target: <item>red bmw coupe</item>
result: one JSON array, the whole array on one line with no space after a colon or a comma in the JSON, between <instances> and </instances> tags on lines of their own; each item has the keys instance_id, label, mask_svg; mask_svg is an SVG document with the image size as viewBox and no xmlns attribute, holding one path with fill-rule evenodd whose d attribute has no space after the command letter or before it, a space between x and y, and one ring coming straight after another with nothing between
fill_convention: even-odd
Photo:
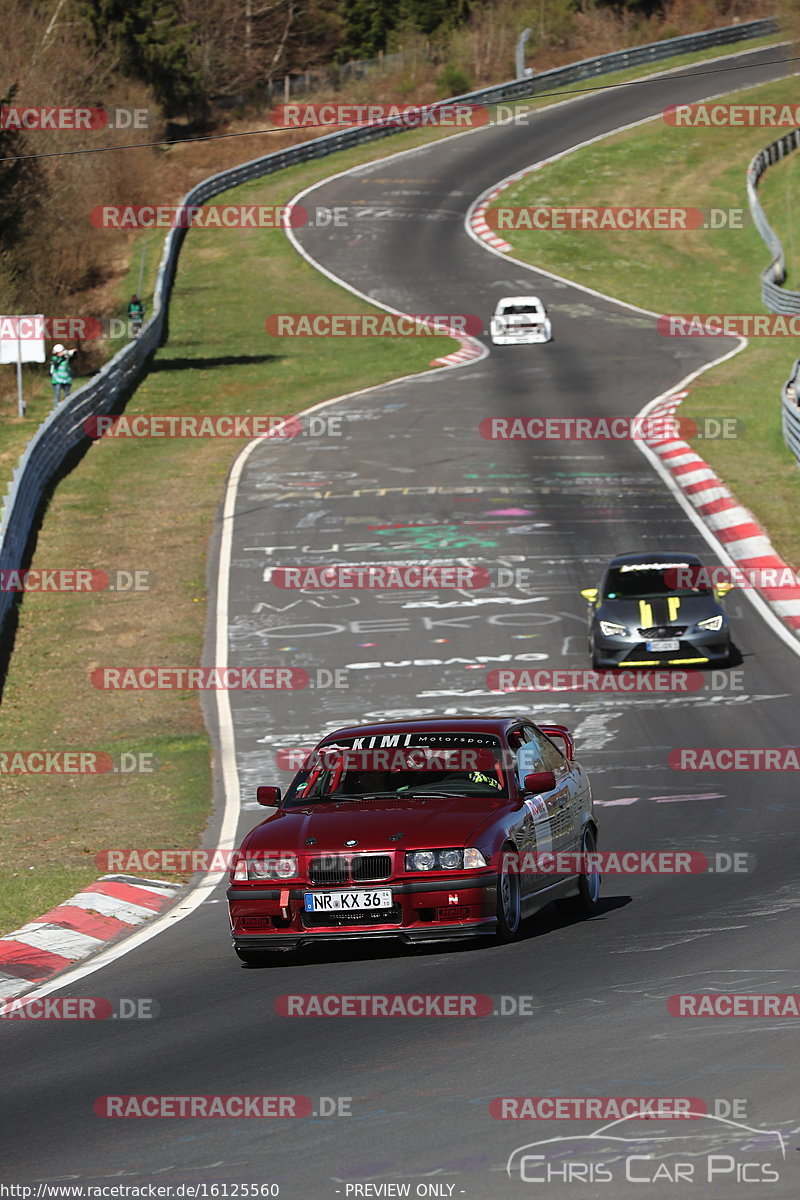
<instances>
[{"instance_id":1,"label":"red bmw coupe","mask_svg":"<svg viewBox=\"0 0 800 1200\"><path fill-rule=\"evenodd\" d=\"M593 860L575 856L596 851L597 827L588 775L575 759L569 730L559 725L536 726L529 717L423 719L342 728L326 736L310 754L283 797L278 787L258 787L258 801L276 810L246 835L232 862L228 896L234 950L245 963L258 963L268 952L293 949L318 940L395 937L411 943L491 935L506 943L518 938L523 920L552 900L568 899L590 915L597 911L600 877Z\"/></svg>"}]
</instances>

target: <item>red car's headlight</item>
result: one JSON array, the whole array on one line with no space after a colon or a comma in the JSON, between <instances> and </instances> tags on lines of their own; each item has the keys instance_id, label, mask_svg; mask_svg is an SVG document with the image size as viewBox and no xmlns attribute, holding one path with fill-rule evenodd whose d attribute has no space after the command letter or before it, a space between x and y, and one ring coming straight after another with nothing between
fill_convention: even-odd
<instances>
[{"instance_id":1,"label":"red car's headlight","mask_svg":"<svg viewBox=\"0 0 800 1200\"><path fill-rule=\"evenodd\" d=\"M231 878L237 882L257 879L276 880L284 880L296 877L298 873L297 855L271 852L262 852L251 855L245 854L238 858L234 865Z\"/></svg>"},{"instance_id":2,"label":"red car's headlight","mask_svg":"<svg viewBox=\"0 0 800 1200\"><path fill-rule=\"evenodd\" d=\"M405 854L405 865L407 871L427 871L437 869L453 870L458 869L474 869L487 866L485 858L480 851L474 848L455 849L445 849L410 851Z\"/></svg>"}]
</instances>

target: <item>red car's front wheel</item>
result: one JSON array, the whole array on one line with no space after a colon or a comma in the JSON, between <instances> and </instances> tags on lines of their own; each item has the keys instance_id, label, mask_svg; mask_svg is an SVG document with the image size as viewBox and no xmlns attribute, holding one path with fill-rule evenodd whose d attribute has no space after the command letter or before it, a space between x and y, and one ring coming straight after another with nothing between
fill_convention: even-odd
<instances>
[{"instance_id":1,"label":"red car's front wheel","mask_svg":"<svg viewBox=\"0 0 800 1200\"><path fill-rule=\"evenodd\" d=\"M509 851L513 853L513 847L507 845L501 855L502 866L498 877L496 909L497 922L496 935L500 942L509 943L519 939L521 927L521 896L519 876L517 872L508 870L505 863Z\"/></svg>"}]
</instances>

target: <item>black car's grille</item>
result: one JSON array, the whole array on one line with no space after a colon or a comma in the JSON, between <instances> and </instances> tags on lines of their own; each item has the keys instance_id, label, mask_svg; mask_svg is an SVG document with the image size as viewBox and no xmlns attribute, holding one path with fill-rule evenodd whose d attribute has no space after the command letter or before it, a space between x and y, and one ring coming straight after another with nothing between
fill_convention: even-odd
<instances>
[{"instance_id":1,"label":"black car's grille","mask_svg":"<svg viewBox=\"0 0 800 1200\"><path fill-rule=\"evenodd\" d=\"M391 909L379 910L356 910L344 912L302 912L301 917L304 928L382 925L400 924L402 919L402 907L398 904L394 904Z\"/></svg>"},{"instance_id":2,"label":"black car's grille","mask_svg":"<svg viewBox=\"0 0 800 1200\"><path fill-rule=\"evenodd\" d=\"M392 873L392 859L390 855L355 855L349 861L347 857L335 855L322 856L309 860L308 877L312 884L325 886L346 884L352 881L359 883L389 879Z\"/></svg>"},{"instance_id":3,"label":"black car's grille","mask_svg":"<svg viewBox=\"0 0 800 1200\"><path fill-rule=\"evenodd\" d=\"M647 639L670 638L681 637L686 631L686 626L655 626L653 627L640 627L638 631L641 636Z\"/></svg>"},{"instance_id":4,"label":"black car's grille","mask_svg":"<svg viewBox=\"0 0 800 1200\"><path fill-rule=\"evenodd\" d=\"M390 878L392 871L392 860L390 855L365 855L354 857L351 861L351 869L353 881L359 882L384 880Z\"/></svg>"},{"instance_id":5,"label":"black car's grille","mask_svg":"<svg viewBox=\"0 0 800 1200\"><path fill-rule=\"evenodd\" d=\"M648 661L658 662L677 663L684 659L690 658L696 661L705 661L707 657L705 648L696 646L691 641L679 640L678 650L666 651L648 651L642 643L634 647L631 651L620 660L618 666L624 666L629 662L639 663L644 656Z\"/></svg>"}]
</instances>

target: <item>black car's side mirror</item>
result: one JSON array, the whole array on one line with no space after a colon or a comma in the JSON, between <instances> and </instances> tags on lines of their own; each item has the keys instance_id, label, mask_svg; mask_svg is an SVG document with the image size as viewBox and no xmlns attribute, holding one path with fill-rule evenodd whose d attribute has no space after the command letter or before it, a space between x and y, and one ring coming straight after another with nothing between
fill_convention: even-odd
<instances>
[{"instance_id":1,"label":"black car's side mirror","mask_svg":"<svg viewBox=\"0 0 800 1200\"><path fill-rule=\"evenodd\" d=\"M281 797L281 788L272 786L258 786L256 796L258 804L266 806L274 806L280 803Z\"/></svg>"},{"instance_id":2,"label":"black car's side mirror","mask_svg":"<svg viewBox=\"0 0 800 1200\"><path fill-rule=\"evenodd\" d=\"M544 771L527 774L524 778L523 784L525 792L533 794L540 794L552 790L556 787L555 774L551 771Z\"/></svg>"}]
</instances>

